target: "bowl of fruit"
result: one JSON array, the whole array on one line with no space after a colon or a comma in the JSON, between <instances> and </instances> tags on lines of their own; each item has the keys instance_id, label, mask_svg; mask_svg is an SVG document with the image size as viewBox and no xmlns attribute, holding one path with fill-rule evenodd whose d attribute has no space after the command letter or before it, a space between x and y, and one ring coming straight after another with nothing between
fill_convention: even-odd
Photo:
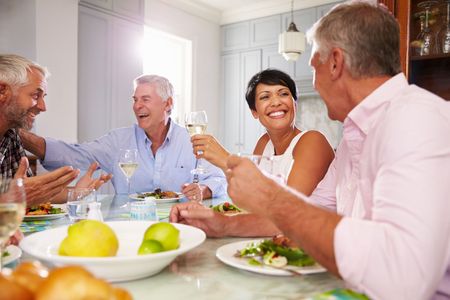
<instances>
[{"instance_id":1,"label":"bowl of fruit","mask_svg":"<svg viewBox=\"0 0 450 300\"><path fill-rule=\"evenodd\" d=\"M111 282L126 281L142 278L153 275L161 271L178 256L202 244L206 237L204 232L194 227L181 224L161 222L137 221L126 221L104 222L92 220L84 220L68 226L64 226L32 234L23 239L20 246L24 252L40 260L56 266L71 265L82 265L98 277Z\"/></svg>"}]
</instances>

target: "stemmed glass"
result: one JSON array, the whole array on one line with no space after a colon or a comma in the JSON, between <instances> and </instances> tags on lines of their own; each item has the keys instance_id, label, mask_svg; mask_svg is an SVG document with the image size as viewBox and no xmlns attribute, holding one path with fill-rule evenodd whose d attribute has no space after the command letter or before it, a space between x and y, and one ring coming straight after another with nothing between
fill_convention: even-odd
<instances>
[{"instance_id":1,"label":"stemmed glass","mask_svg":"<svg viewBox=\"0 0 450 300\"><path fill-rule=\"evenodd\" d=\"M205 111L196 111L192 112L186 113L185 118L185 126L191 137L192 136L198 134L203 134L206 132L207 124L207 115ZM194 183L198 183L198 175L206 173L206 168L203 164L202 159L198 159L196 162L196 167L191 172L194 176ZM201 154L201 151L198 152Z\"/></svg>"},{"instance_id":2,"label":"stemmed glass","mask_svg":"<svg viewBox=\"0 0 450 300\"><path fill-rule=\"evenodd\" d=\"M435 0L428 0L430 1L424 1L420 2L417 6L425 9L425 19L423 28L419 34L417 39L420 43L418 49L418 55L423 56L429 55L434 53L435 47L435 38L429 25L430 25L429 18L430 20L430 8L439 2Z\"/></svg>"},{"instance_id":3,"label":"stemmed glass","mask_svg":"<svg viewBox=\"0 0 450 300\"><path fill-rule=\"evenodd\" d=\"M25 213L26 201L26 197L25 190L22 179L0 179L0 272L2 268L2 260L5 242L6 243L9 238L18 228L21 223Z\"/></svg>"},{"instance_id":4,"label":"stemmed glass","mask_svg":"<svg viewBox=\"0 0 450 300\"><path fill-rule=\"evenodd\" d=\"M130 179L134 173L138 166L137 157L138 157L138 153L137 149L120 149L119 154L119 159L118 164L121 170L125 176L127 180L128 190L128 194L130 194Z\"/></svg>"},{"instance_id":5,"label":"stemmed glass","mask_svg":"<svg viewBox=\"0 0 450 300\"><path fill-rule=\"evenodd\" d=\"M440 48L441 48L442 53L446 54L450 53L450 0L444 0L444 3L447 3L446 8L446 18L444 22L444 26L439 33Z\"/></svg>"}]
</instances>

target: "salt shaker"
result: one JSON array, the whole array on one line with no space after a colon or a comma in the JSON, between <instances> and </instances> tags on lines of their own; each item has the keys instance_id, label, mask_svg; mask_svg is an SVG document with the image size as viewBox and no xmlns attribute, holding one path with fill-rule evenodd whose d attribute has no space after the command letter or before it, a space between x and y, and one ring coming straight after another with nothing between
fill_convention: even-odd
<instances>
[{"instance_id":1,"label":"salt shaker","mask_svg":"<svg viewBox=\"0 0 450 300\"><path fill-rule=\"evenodd\" d=\"M89 209L87 219L102 221L103 221L103 217L100 209L101 205L101 203L99 202L92 202L88 204Z\"/></svg>"}]
</instances>

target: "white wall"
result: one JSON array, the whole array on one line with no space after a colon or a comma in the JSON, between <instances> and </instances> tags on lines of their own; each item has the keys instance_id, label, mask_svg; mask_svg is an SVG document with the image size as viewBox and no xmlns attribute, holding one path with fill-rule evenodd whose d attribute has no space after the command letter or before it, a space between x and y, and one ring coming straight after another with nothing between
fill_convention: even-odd
<instances>
[{"instance_id":1,"label":"white wall","mask_svg":"<svg viewBox=\"0 0 450 300\"><path fill-rule=\"evenodd\" d=\"M49 79L48 86L48 94L46 98L47 112L42 113L36 120L35 132L41 135L63 139L67 141L76 141L77 133L77 45L78 0L0 0L0 53L12 53L24 56L44 66L48 67L52 75Z\"/></svg>"},{"instance_id":2,"label":"white wall","mask_svg":"<svg viewBox=\"0 0 450 300\"><path fill-rule=\"evenodd\" d=\"M35 39L35 2L28 0L0 0L0 53L12 53L24 56L34 61L36 57Z\"/></svg>"},{"instance_id":3,"label":"white wall","mask_svg":"<svg viewBox=\"0 0 450 300\"><path fill-rule=\"evenodd\" d=\"M77 138L77 60L78 12L78 0L36 0L36 61L41 64L47 66L52 74L48 83L48 96L46 97L47 111L38 117L36 121L36 132L41 135L62 139L69 142L76 142Z\"/></svg>"},{"instance_id":4,"label":"white wall","mask_svg":"<svg viewBox=\"0 0 450 300\"><path fill-rule=\"evenodd\" d=\"M220 73L220 28L218 24L207 21L199 17L194 16L174 7L166 4L158 0L146 0L146 6L145 16L147 25L160 30L191 40L193 44L193 85L192 89L193 95L193 110L206 110L208 114L208 132L217 136L219 132L220 116L219 111L220 87L219 83Z\"/></svg>"}]
</instances>

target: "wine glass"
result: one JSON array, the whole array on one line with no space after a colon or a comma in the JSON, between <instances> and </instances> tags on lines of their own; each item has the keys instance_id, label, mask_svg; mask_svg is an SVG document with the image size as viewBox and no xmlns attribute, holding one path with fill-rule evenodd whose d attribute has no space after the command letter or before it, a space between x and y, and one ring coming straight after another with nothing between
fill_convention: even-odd
<instances>
[{"instance_id":1,"label":"wine glass","mask_svg":"<svg viewBox=\"0 0 450 300\"><path fill-rule=\"evenodd\" d=\"M136 149L120 149L119 154L119 159L118 163L119 167L125 176L127 180L128 190L128 194L130 194L130 179L134 173L138 166L137 160L138 154L138 150Z\"/></svg>"},{"instance_id":2,"label":"wine glass","mask_svg":"<svg viewBox=\"0 0 450 300\"><path fill-rule=\"evenodd\" d=\"M425 15L424 26L419 35L417 39L420 43L418 49L418 55L423 56L434 54L436 45L435 41L435 37L430 27L430 8L439 2L435 0L430 0L428 1L423 1L418 3L417 6L425 9Z\"/></svg>"},{"instance_id":3,"label":"wine glass","mask_svg":"<svg viewBox=\"0 0 450 300\"><path fill-rule=\"evenodd\" d=\"M443 54L447 54L450 53L450 0L444 0L444 3L446 3L446 17L444 21L444 25L439 34L440 49Z\"/></svg>"},{"instance_id":4,"label":"wine glass","mask_svg":"<svg viewBox=\"0 0 450 300\"><path fill-rule=\"evenodd\" d=\"M185 126L188 132L191 136L198 134L203 134L206 132L207 124L207 115L205 111L196 111L192 112L186 113L185 118ZM202 174L206 173L206 168L203 164L203 159L197 159L195 168L191 172L194 176L194 183L198 183L198 174ZM201 154L201 151L198 152Z\"/></svg>"},{"instance_id":5,"label":"wine glass","mask_svg":"<svg viewBox=\"0 0 450 300\"><path fill-rule=\"evenodd\" d=\"M5 243L8 241L9 237L15 233L21 223L25 213L26 201L26 197L25 190L22 179L0 179L0 272L2 268L2 260Z\"/></svg>"}]
</instances>

